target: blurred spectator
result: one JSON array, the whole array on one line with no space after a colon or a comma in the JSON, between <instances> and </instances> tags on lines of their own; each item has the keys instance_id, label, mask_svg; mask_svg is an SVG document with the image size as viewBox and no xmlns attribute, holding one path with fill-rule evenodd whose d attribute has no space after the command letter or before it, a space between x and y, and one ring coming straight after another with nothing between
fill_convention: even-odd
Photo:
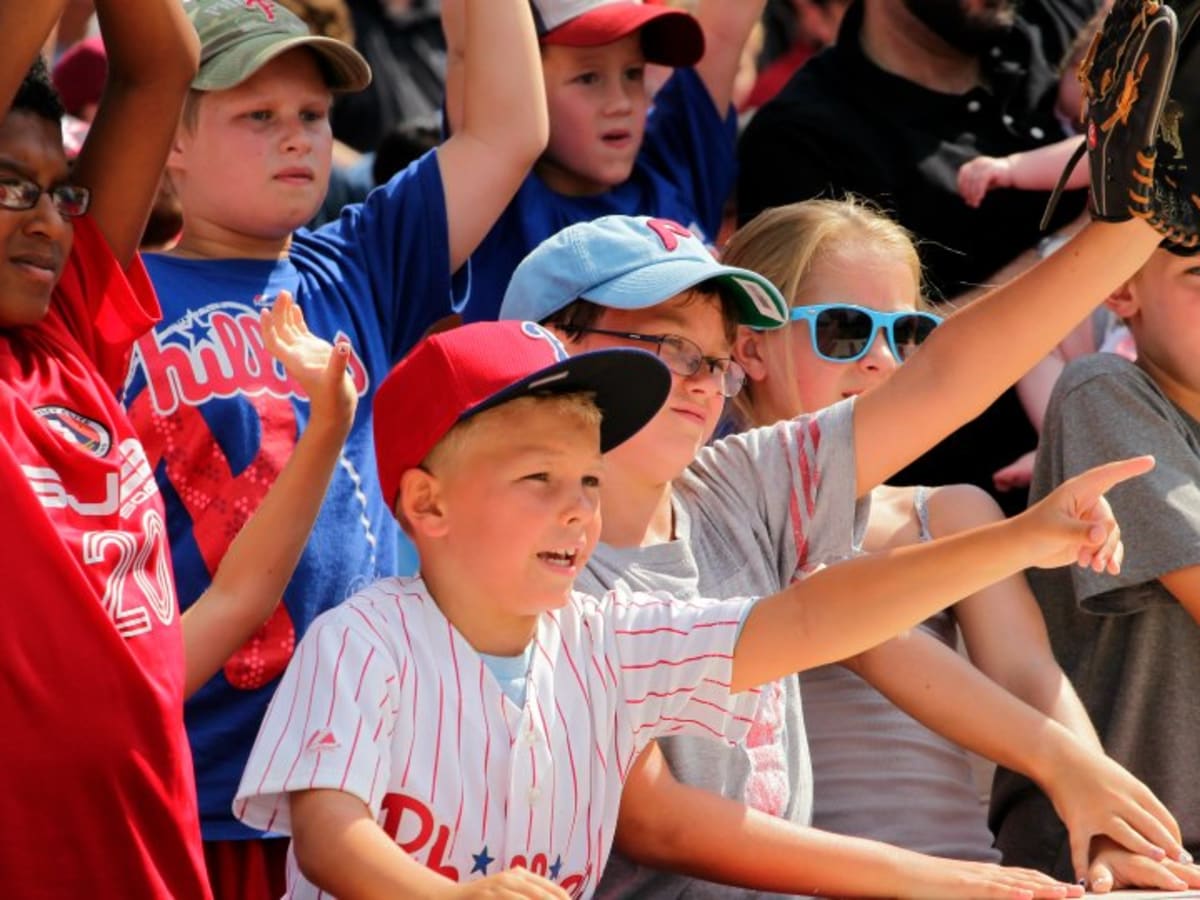
<instances>
[{"instance_id":1,"label":"blurred spectator","mask_svg":"<svg viewBox=\"0 0 1200 900\"><path fill-rule=\"evenodd\" d=\"M834 42L842 19L851 0L769 0L763 19L763 48L758 60L759 72L753 87L740 106L744 110L752 110L762 106L776 95L798 69L820 50Z\"/></svg>"},{"instance_id":2,"label":"blurred spectator","mask_svg":"<svg viewBox=\"0 0 1200 900\"><path fill-rule=\"evenodd\" d=\"M446 59L446 45L440 21L440 0L348 0L357 48L371 65L374 75L372 84L360 93L340 99L335 106L332 119L335 137L361 152L373 151L385 134L404 122L439 114L443 102Z\"/></svg>"},{"instance_id":3,"label":"blurred spectator","mask_svg":"<svg viewBox=\"0 0 1200 900\"><path fill-rule=\"evenodd\" d=\"M935 300L958 298L982 285L1004 282L1036 261L1040 219L1047 193L1009 191L990 194L978 208L971 208L957 193L956 174L961 164L981 154L1002 155L1051 143L1066 136L1056 114L1060 60L1099 4L1094 0L1027 0L1016 15L1017 0L996 0L983 9L968 0L859 0L848 9L835 44L813 59L751 120L741 143L737 214L743 223L763 208L819 196L862 195L878 202L921 239L927 278ZM986 413L895 479L898 484L972 483L993 491L992 474L1034 447L1037 435L1011 389ZM1063 228L1082 211L1085 198L1075 191L1061 203L1052 227ZM1009 513L1025 506L1020 492L996 496Z\"/></svg>"},{"instance_id":4,"label":"blurred spectator","mask_svg":"<svg viewBox=\"0 0 1200 900\"><path fill-rule=\"evenodd\" d=\"M52 80L61 97L69 115L88 123L92 121L99 103L107 75L107 57L102 39L98 34L79 41L64 52L55 65L52 72Z\"/></svg>"}]
</instances>

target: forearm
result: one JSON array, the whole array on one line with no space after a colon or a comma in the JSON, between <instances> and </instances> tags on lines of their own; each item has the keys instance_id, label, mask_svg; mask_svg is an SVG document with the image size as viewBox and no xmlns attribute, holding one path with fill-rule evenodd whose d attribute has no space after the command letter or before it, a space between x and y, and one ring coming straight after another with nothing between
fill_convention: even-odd
<instances>
[{"instance_id":1,"label":"forearm","mask_svg":"<svg viewBox=\"0 0 1200 900\"><path fill-rule=\"evenodd\" d=\"M964 597L1033 563L1027 546L1020 533L1022 516L930 542L872 554L829 566L756 604L748 616L734 655L734 690L740 690L778 679L786 674L851 657L904 632L932 614Z\"/></svg>"},{"instance_id":2,"label":"forearm","mask_svg":"<svg viewBox=\"0 0 1200 900\"><path fill-rule=\"evenodd\" d=\"M289 796L293 826L293 848L299 868L308 880L325 891L344 900L393 900L399 896L419 900L434 900L448 896L453 888L453 882L418 863L391 840L371 817L365 805L356 797L333 790L315 790L294 793Z\"/></svg>"},{"instance_id":3,"label":"forearm","mask_svg":"<svg viewBox=\"0 0 1200 900\"><path fill-rule=\"evenodd\" d=\"M549 129L539 49L528 3L523 0L467 0L464 29L465 59L462 99L462 132L487 144L511 160L522 176L545 148Z\"/></svg>"},{"instance_id":4,"label":"forearm","mask_svg":"<svg viewBox=\"0 0 1200 900\"><path fill-rule=\"evenodd\" d=\"M1 0L0 5L0 30L4 43L3 64L0 68L0 116L6 115L17 92L29 69L53 30L66 6L67 0L42 0L32 3L27 0Z\"/></svg>"},{"instance_id":5,"label":"forearm","mask_svg":"<svg viewBox=\"0 0 1200 900\"><path fill-rule=\"evenodd\" d=\"M659 806L672 820L667 833L617 831L616 846L622 853L641 864L707 880L761 891L824 896L895 897L906 866L916 854L865 839L826 833L794 824L701 789L679 784L670 797L671 803Z\"/></svg>"},{"instance_id":6,"label":"forearm","mask_svg":"<svg viewBox=\"0 0 1200 900\"><path fill-rule=\"evenodd\" d=\"M259 506L229 546L207 590L183 617L187 696L202 686L271 615L291 578L320 509L345 439L345 428L335 424L309 425L298 440L292 455Z\"/></svg>"},{"instance_id":7,"label":"forearm","mask_svg":"<svg viewBox=\"0 0 1200 900\"><path fill-rule=\"evenodd\" d=\"M859 654L850 667L905 712L945 738L992 761L1044 783L1051 771L1044 750L1067 737L1065 728L988 678L966 659L928 634L917 630Z\"/></svg>"},{"instance_id":8,"label":"forearm","mask_svg":"<svg viewBox=\"0 0 1200 900\"><path fill-rule=\"evenodd\" d=\"M200 44L179 0L94 0L105 45L108 62L106 90L137 88L176 92L179 84L188 85L196 72Z\"/></svg>"},{"instance_id":9,"label":"forearm","mask_svg":"<svg viewBox=\"0 0 1200 900\"><path fill-rule=\"evenodd\" d=\"M1054 188L1071 157L1082 144L1084 139L1080 136L1063 140L1034 150L1013 154L1008 157L1014 187L1019 189L1049 191ZM1086 159L1080 161L1074 168L1066 186L1071 189L1086 187L1088 183L1088 166Z\"/></svg>"},{"instance_id":10,"label":"forearm","mask_svg":"<svg viewBox=\"0 0 1200 900\"><path fill-rule=\"evenodd\" d=\"M755 24L760 20L766 0L701 0L695 16L702 26L705 37L705 54L695 67L720 114L724 115L730 106L734 81L738 71L744 46Z\"/></svg>"},{"instance_id":11,"label":"forearm","mask_svg":"<svg viewBox=\"0 0 1200 900\"><path fill-rule=\"evenodd\" d=\"M1120 223L1091 222L1051 256L954 314L935 330L911 361L895 371L886 384L859 397L855 411L856 440L863 447L879 448L869 453L857 452L857 489L860 495L883 481L962 424L976 417L1002 392L1053 350L1057 343L1118 285L1132 276L1148 258L1162 238L1139 218ZM921 428L909 427L915 416L920 416Z\"/></svg>"}]
</instances>

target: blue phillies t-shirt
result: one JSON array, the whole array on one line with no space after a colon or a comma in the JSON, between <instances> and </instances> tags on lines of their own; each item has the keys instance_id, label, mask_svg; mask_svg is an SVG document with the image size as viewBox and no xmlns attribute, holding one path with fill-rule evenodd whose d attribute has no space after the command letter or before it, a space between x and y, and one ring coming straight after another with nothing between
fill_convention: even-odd
<instances>
[{"instance_id":1,"label":"blue phillies t-shirt","mask_svg":"<svg viewBox=\"0 0 1200 900\"><path fill-rule=\"evenodd\" d=\"M144 259L162 306L163 320L135 345L124 399L131 418L143 439L164 500L180 605L186 610L207 587L226 548L284 466L309 415L309 402L264 349L257 314L284 288L293 293L312 332L330 340L344 335L354 349L350 369L360 395L357 414L311 537L276 614L186 705L185 717L194 757L203 834L208 841L256 836L232 817L231 802L267 703L299 639L316 616L382 576L412 571L398 526L382 498L378 482L370 414L374 390L393 365L435 321L451 312L447 215L436 154L431 152L320 230L296 232L288 257L279 261L243 259L193 260L153 254Z\"/></svg>"},{"instance_id":2,"label":"blue phillies t-shirt","mask_svg":"<svg viewBox=\"0 0 1200 900\"><path fill-rule=\"evenodd\" d=\"M490 232L455 277L456 304L466 321L495 320L512 273L524 257L545 239L572 224L612 214L654 216L678 221L710 244L718 237L724 204L733 189L736 173L736 118L731 109L722 119L700 77L691 69L678 69L656 95L649 115L643 144L629 180L603 194L583 197L566 196L553 191L535 174L531 173Z\"/></svg>"}]
</instances>

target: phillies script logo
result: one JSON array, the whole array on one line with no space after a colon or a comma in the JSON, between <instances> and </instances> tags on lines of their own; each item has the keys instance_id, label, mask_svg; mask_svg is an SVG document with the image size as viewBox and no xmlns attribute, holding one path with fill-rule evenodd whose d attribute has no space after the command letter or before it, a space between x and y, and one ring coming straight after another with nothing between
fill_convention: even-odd
<instances>
[{"instance_id":1,"label":"phillies script logo","mask_svg":"<svg viewBox=\"0 0 1200 900\"><path fill-rule=\"evenodd\" d=\"M307 400L307 395L265 348L258 315L252 307L235 302L220 302L191 312L166 328L146 334L135 344L130 376L131 381L141 367L154 411L164 416L174 413L181 406L199 406L212 399L265 394L275 397ZM349 371L360 396L367 391L368 379L363 362L352 349ZM346 336L340 333L332 339Z\"/></svg>"},{"instance_id":2,"label":"phillies script logo","mask_svg":"<svg viewBox=\"0 0 1200 900\"><path fill-rule=\"evenodd\" d=\"M561 855L541 851L527 856L518 854L506 863L489 854L487 845L471 850L472 867L466 874L445 859L452 835L450 827L438 823L432 810L422 801L405 794L388 793L381 802L380 824L384 831L403 850L433 871L456 883L475 875L487 876L511 868L520 867L558 884L574 898L580 898L590 878L590 871L564 875Z\"/></svg>"}]
</instances>

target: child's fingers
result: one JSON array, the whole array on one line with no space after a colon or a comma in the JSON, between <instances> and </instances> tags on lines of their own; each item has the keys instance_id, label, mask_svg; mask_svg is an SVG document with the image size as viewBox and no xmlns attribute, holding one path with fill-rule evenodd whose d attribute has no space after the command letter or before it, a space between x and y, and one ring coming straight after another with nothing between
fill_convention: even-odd
<instances>
[{"instance_id":1,"label":"child's fingers","mask_svg":"<svg viewBox=\"0 0 1200 900\"><path fill-rule=\"evenodd\" d=\"M1103 495L1114 486L1124 481L1150 471L1154 467L1155 461L1153 456L1146 455L1113 462L1098 466L1082 473L1066 482L1070 487L1079 509L1090 510Z\"/></svg>"},{"instance_id":2,"label":"child's fingers","mask_svg":"<svg viewBox=\"0 0 1200 900\"><path fill-rule=\"evenodd\" d=\"M327 363L324 375L325 379L331 383L335 383L346 375L350 357L350 347L347 341L338 341L334 346Z\"/></svg>"},{"instance_id":3,"label":"child's fingers","mask_svg":"<svg viewBox=\"0 0 1200 900\"><path fill-rule=\"evenodd\" d=\"M1092 864L1087 873L1086 880L1088 888L1093 894L1104 894L1109 892L1113 889L1114 881L1114 875L1108 865L1099 861Z\"/></svg>"}]
</instances>

